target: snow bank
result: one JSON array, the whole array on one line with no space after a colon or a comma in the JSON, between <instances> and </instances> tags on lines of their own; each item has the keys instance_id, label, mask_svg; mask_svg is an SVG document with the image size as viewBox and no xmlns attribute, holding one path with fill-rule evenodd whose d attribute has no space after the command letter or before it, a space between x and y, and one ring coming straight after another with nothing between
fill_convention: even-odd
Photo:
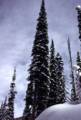
<instances>
[{"instance_id":1,"label":"snow bank","mask_svg":"<svg viewBox=\"0 0 81 120\"><path fill-rule=\"evenodd\" d=\"M52 106L48 108L43 112L40 114L36 120L81 120L81 104L75 105L73 105L65 103L66 104L61 104L53 106Z\"/></svg>"}]
</instances>

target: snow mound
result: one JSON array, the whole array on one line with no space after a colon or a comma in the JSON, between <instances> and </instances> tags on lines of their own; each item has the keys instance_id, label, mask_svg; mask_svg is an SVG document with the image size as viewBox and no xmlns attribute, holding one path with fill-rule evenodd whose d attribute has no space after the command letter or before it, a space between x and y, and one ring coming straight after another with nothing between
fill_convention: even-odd
<instances>
[{"instance_id":1,"label":"snow mound","mask_svg":"<svg viewBox=\"0 0 81 120\"><path fill-rule=\"evenodd\" d=\"M52 106L46 109L45 111L40 114L36 120L81 120L81 104L73 105L65 103L66 104L61 104Z\"/></svg>"}]
</instances>

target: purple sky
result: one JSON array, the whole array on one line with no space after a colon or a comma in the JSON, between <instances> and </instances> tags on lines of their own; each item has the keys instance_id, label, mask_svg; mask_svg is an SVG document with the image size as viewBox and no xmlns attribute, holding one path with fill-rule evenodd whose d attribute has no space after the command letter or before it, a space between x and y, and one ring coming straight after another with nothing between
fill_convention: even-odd
<instances>
[{"instance_id":1,"label":"purple sky","mask_svg":"<svg viewBox=\"0 0 81 120\"><path fill-rule=\"evenodd\" d=\"M23 100L25 96L26 86L27 81L26 80L28 74L27 71L28 67L29 69L30 62L31 50L36 30L36 26L37 22L36 20L38 17L39 9L40 11L41 0L0 0L0 84L0 103L3 101L9 90L9 86L12 79L13 70L14 66L17 66L17 72L16 89L18 93L16 97L16 101L15 108L16 108L15 112L15 116L21 116L23 111L24 106L24 102ZM79 3L81 6L81 0L45 0L46 2L46 8L48 16L47 15L48 19L49 37L49 41L51 41L51 39L54 39L56 51L60 52L63 57L64 63L65 61L65 66L67 66L69 61L68 57L67 46L67 39L69 35L71 41L72 47L72 53L74 60L76 57L76 51L80 49L79 45L78 32L77 23L78 25L77 18L77 14L75 8ZM68 68L69 67L65 68L67 70Z\"/></svg>"}]
</instances>

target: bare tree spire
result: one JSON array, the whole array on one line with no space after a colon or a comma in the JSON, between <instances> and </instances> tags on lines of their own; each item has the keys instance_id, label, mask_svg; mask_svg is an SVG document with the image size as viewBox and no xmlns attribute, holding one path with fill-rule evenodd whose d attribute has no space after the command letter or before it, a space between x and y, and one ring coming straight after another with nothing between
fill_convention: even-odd
<instances>
[{"instance_id":1,"label":"bare tree spire","mask_svg":"<svg viewBox=\"0 0 81 120\"><path fill-rule=\"evenodd\" d=\"M16 67L14 67L14 72L12 80L15 81L16 79Z\"/></svg>"},{"instance_id":2,"label":"bare tree spire","mask_svg":"<svg viewBox=\"0 0 81 120\"><path fill-rule=\"evenodd\" d=\"M45 6L45 2L46 1L42 0L42 6Z\"/></svg>"},{"instance_id":3,"label":"bare tree spire","mask_svg":"<svg viewBox=\"0 0 81 120\"><path fill-rule=\"evenodd\" d=\"M73 65L72 60L71 49L70 40L68 36L68 42L67 40L68 45L68 49L70 61L71 71L73 76L74 76L73 73ZM73 78L74 80L74 77Z\"/></svg>"},{"instance_id":4,"label":"bare tree spire","mask_svg":"<svg viewBox=\"0 0 81 120\"><path fill-rule=\"evenodd\" d=\"M74 103L75 103L77 99L76 92L75 83L74 78L73 65L72 61L71 48L69 36L67 42L68 46L68 50L69 54L70 62L71 73L72 83L71 96L71 102Z\"/></svg>"}]
</instances>

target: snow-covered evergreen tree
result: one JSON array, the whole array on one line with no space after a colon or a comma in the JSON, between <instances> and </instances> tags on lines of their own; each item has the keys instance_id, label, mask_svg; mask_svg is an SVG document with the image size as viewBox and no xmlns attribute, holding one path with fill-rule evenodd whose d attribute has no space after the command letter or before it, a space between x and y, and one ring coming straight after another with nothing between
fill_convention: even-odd
<instances>
[{"instance_id":1,"label":"snow-covered evergreen tree","mask_svg":"<svg viewBox=\"0 0 81 120\"><path fill-rule=\"evenodd\" d=\"M30 111L30 106L31 108L32 116L33 118L31 119L33 119L39 115L47 106L49 91L49 67L48 62L49 58L48 55L49 57L48 42L49 42L48 39L48 29L47 18L46 13L44 0L42 0L42 3L39 15L38 22L36 29L37 29L36 32L34 43L32 51L32 60L29 71L29 75L28 79L30 82L28 86L28 89L26 93L26 99L25 97L26 102L25 105L24 116L26 116L27 112Z\"/></svg>"},{"instance_id":2,"label":"snow-covered evergreen tree","mask_svg":"<svg viewBox=\"0 0 81 120\"><path fill-rule=\"evenodd\" d=\"M76 89L77 99L78 97L77 103L81 103L81 63L80 54L81 53L77 52L77 57L76 61L77 65L73 67L76 69L74 69L75 71L75 77Z\"/></svg>"},{"instance_id":3,"label":"snow-covered evergreen tree","mask_svg":"<svg viewBox=\"0 0 81 120\"><path fill-rule=\"evenodd\" d=\"M4 103L1 104L0 111L0 120L7 120L7 98L6 96Z\"/></svg>"},{"instance_id":4,"label":"snow-covered evergreen tree","mask_svg":"<svg viewBox=\"0 0 81 120\"><path fill-rule=\"evenodd\" d=\"M52 105L56 104L56 90L57 92L56 87L56 67L57 67L56 62L55 51L53 39L52 41L50 51L50 83L51 81L50 86L50 91L49 95L48 106L52 106Z\"/></svg>"},{"instance_id":5,"label":"snow-covered evergreen tree","mask_svg":"<svg viewBox=\"0 0 81 120\"><path fill-rule=\"evenodd\" d=\"M8 104L7 115L7 120L14 120L14 102L16 91L15 92L15 87L16 73L16 69L14 69L14 73L10 87L10 91L8 100Z\"/></svg>"},{"instance_id":6,"label":"snow-covered evergreen tree","mask_svg":"<svg viewBox=\"0 0 81 120\"><path fill-rule=\"evenodd\" d=\"M77 52L77 60L76 61L78 66L81 68L81 61L80 54L81 53Z\"/></svg>"},{"instance_id":7,"label":"snow-covered evergreen tree","mask_svg":"<svg viewBox=\"0 0 81 120\"><path fill-rule=\"evenodd\" d=\"M79 99L80 104L81 102L81 74L80 76L81 71L81 61L79 51L77 54L77 66L80 67L78 70L78 72L76 72L76 86L77 92ZM79 4L76 8L78 15L78 22L79 34L79 38L81 42L81 6Z\"/></svg>"},{"instance_id":8,"label":"snow-covered evergreen tree","mask_svg":"<svg viewBox=\"0 0 81 120\"><path fill-rule=\"evenodd\" d=\"M80 42L81 40L81 6L80 5L76 7L76 8L78 15L78 22L79 34Z\"/></svg>"},{"instance_id":9,"label":"snow-covered evergreen tree","mask_svg":"<svg viewBox=\"0 0 81 120\"><path fill-rule=\"evenodd\" d=\"M64 66L63 61L61 55L58 53L57 52L56 59L57 66L56 70L57 74L56 79L57 79L56 86L56 103L58 104L66 102L65 101L65 84L64 73L64 69L63 64Z\"/></svg>"},{"instance_id":10,"label":"snow-covered evergreen tree","mask_svg":"<svg viewBox=\"0 0 81 120\"><path fill-rule=\"evenodd\" d=\"M0 120L4 119L3 118L3 102L0 107Z\"/></svg>"}]
</instances>

